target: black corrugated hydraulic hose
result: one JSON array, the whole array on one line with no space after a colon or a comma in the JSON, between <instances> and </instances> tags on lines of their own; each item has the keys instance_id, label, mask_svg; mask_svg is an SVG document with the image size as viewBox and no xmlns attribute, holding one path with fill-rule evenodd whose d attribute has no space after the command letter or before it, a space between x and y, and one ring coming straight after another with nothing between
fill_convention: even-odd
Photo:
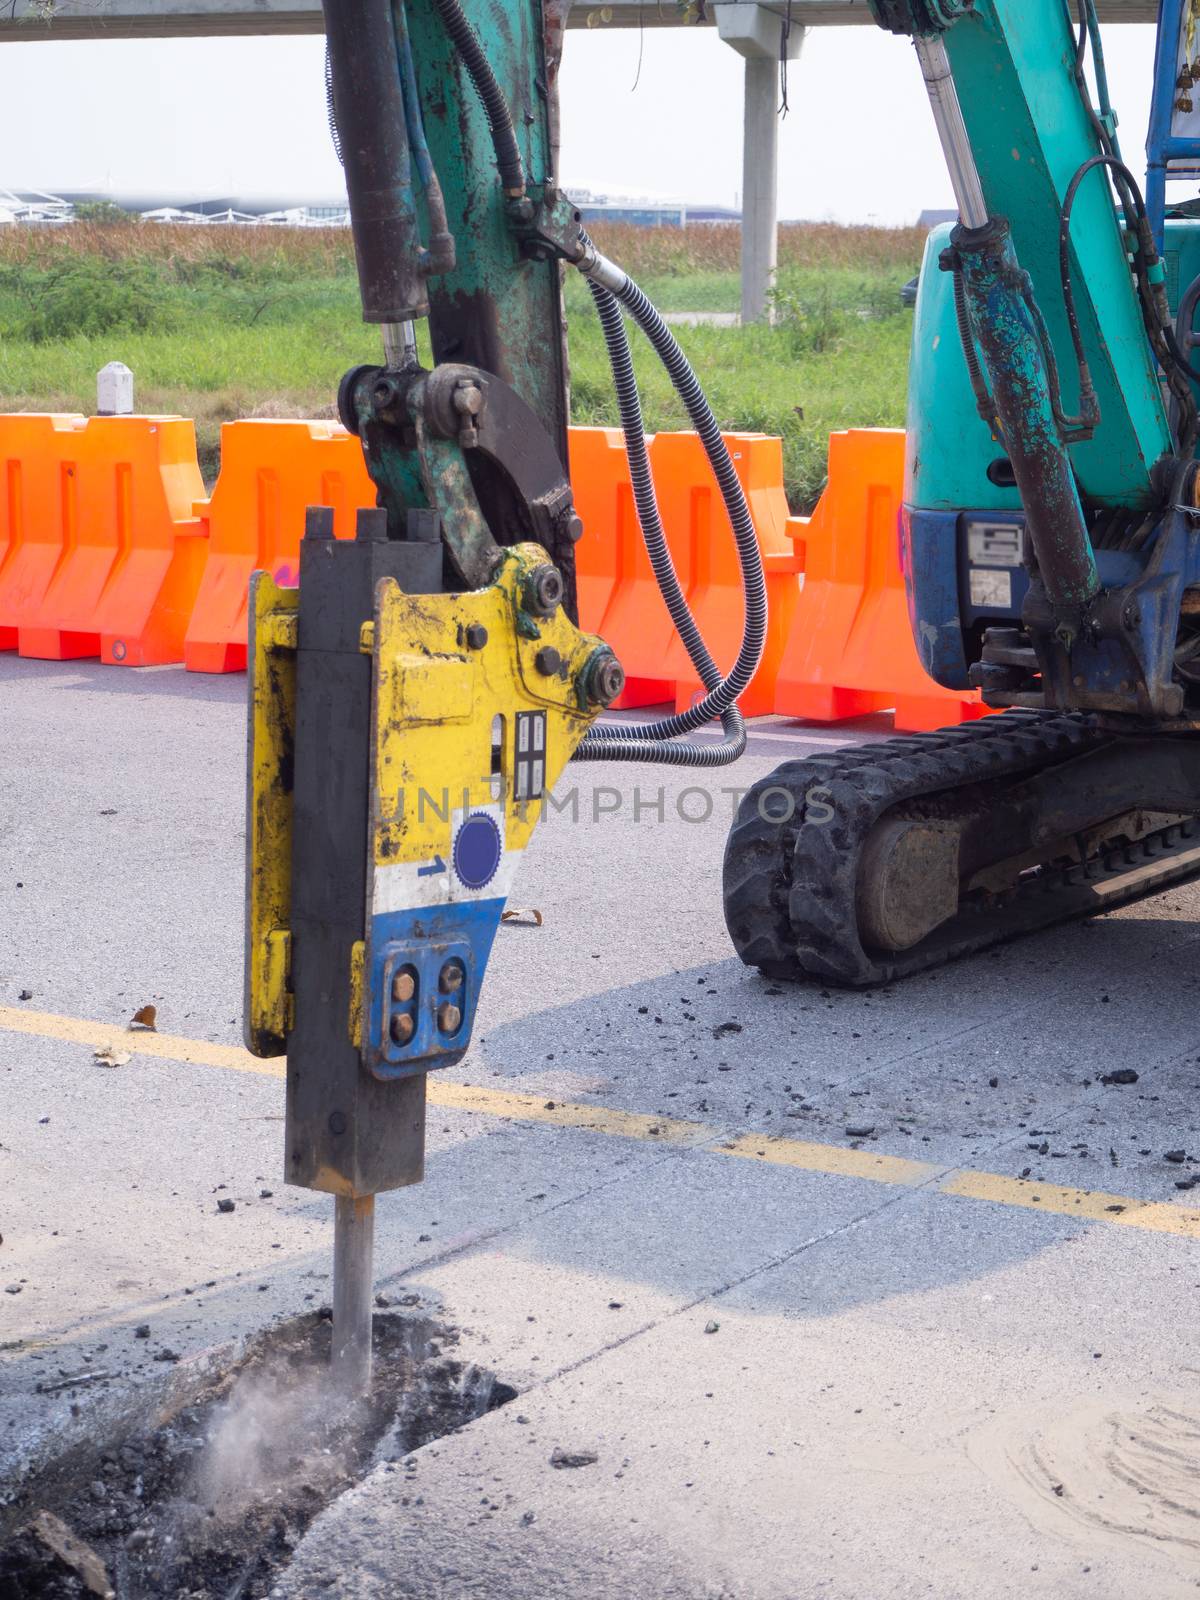
<instances>
[{"instance_id":1,"label":"black corrugated hydraulic hose","mask_svg":"<svg viewBox=\"0 0 1200 1600\"><path fill-rule=\"evenodd\" d=\"M646 444L643 416L620 307L612 292L589 278L589 287L598 312L611 366L624 435L637 517L656 580L672 619L707 692L722 686L722 675L700 635L679 584L661 521ZM738 758L745 748L745 726L736 704L729 703L720 714L724 737L718 744L672 739L671 735L689 730L694 724L675 717L642 726L601 724L590 730L576 752L575 759L624 759L703 767L724 765Z\"/></svg>"},{"instance_id":2,"label":"black corrugated hydraulic hose","mask_svg":"<svg viewBox=\"0 0 1200 1600\"><path fill-rule=\"evenodd\" d=\"M672 619L707 692L688 710L649 726L603 725L591 731L577 752L581 758L618 757L714 766L735 759L745 745L740 713L736 725L727 725L721 744L672 746L671 740L729 712L750 682L762 658L767 618L766 586L756 532L743 491L716 420L691 367L667 325L638 286L624 272L600 254L582 232L583 255L576 263L587 277L600 313L617 393L639 520L654 572ZM687 606L672 565L655 500L637 391L625 332L615 300L625 306L654 346L687 410L709 460L734 531L745 595L745 620L741 648L728 676L721 678ZM653 746L653 753L624 751L625 745Z\"/></svg>"},{"instance_id":3,"label":"black corrugated hydraulic hose","mask_svg":"<svg viewBox=\"0 0 1200 1600\"><path fill-rule=\"evenodd\" d=\"M508 104L473 28L457 0L433 0L450 39L471 79L488 119L502 186L506 195L516 198L525 195L525 175Z\"/></svg>"},{"instance_id":4,"label":"black corrugated hydraulic hose","mask_svg":"<svg viewBox=\"0 0 1200 1600\"><path fill-rule=\"evenodd\" d=\"M327 43L324 61L324 81L328 122L336 157L342 166L344 163L334 106L332 66L329 48Z\"/></svg>"},{"instance_id":5,"label":"black corrugated hydraulic hose","mask_svg":"<svg viewBox=\"0 0 1200 1600\"><path fill-rule=\"evenodd\" d=\"M975 345L975 337L966 300L965 283L961 263L956 255L952 269L953 279L953 300L957 326L971 386L979 416L994 434L999 434L999 423L993 398L989 392Z\"/></svg>"}]
</instances>

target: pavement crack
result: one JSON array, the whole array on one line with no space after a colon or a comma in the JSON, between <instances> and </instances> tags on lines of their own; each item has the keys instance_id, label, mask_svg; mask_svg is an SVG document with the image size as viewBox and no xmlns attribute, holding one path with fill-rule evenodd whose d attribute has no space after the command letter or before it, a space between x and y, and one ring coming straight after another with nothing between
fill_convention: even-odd
<instances>
[{"instance_id":1,"label":"pavement crack","mask_svg":"<svg viewBox=\"0 0 1200 1600\"><path fill-rule=\"evenodd\" d=\"M522 1392L533 1392L543 1388L552 1381L583 1369L607 1354L623 1347L688 1313L717 1300L757 1278L777 1270L806 1252L852 1231L864 1223L873 1221L917 1193L939 1184L951 1169L940 1170L921 1183L906 1187L886 1196L880 1204L865 1209L856 1215L804 1240L787 1250L776 1254L714 1287L709 1288L661 1315L604 1343L594 1350L576 1360L541 1375Z\"/></svg>"}]
</instances>

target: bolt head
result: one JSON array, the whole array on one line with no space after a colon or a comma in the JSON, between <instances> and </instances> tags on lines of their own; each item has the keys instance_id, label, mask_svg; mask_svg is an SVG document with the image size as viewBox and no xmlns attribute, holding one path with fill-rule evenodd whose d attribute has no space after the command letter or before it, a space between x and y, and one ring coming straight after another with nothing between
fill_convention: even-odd
<instances>
[{"instance_id":1,"label":"bolt head","mask_svg":"<svg viewBox=\"0 0 1200 1600\"><path fill-rule=\"evenodd\" d=\"M442 993L452 994L461 989L464 979L463 969L460 963L456 961L449 961L443 965L439 977L439 988Z\"/></svg>"},{"instance_id":2,"label":"bolt head","mask_svg":"<svg viewBox=\"0 0 1200 1600\"><path fill-rule=\"evenodd\" d=\"M459 1029L462 1022L462 1014L460 1008L452 1003L446 1001L438 1008L437 1017L438 1025L441 1032L448 1035L454 1035Z\"/></svg>"},{"instance_id":3,"label":"bolt head","mask_svg":"<svg viewBox=\"0 0 1200 1600\"><path fill-rule=\"evenodd\" d=\"M415 1031L415 1021L410 1013L397 1013L392 1016L390 1027L391 1038L397 1045L406 1045L412 1038Z\"/></svg>"},{"instance_id":4,"label":"bolt head","mask_svg":"<svg viewBox=\"0 0 1200 1600\"><path fill-rule=\"evenodd\" d=\"M465 632L465 641L468 647L473 650L479 650L485 647L489 637L487 628L482 623L473 623L468 625Z\"/></svg>"},{"instance_id":5,"label":"bolt head","mask_svg":"<svg viewBox=\"0 0 1200 1600\"><path fill-rule=\"evenodd\" d=\"M382 412L392 407L400 400L402 392L401 388L392 377L385 375L376 382L372 390L372 401L376 410Z\"/></svg>"},{"instance_id":6,"label":"bolt head","mask_svg":"<svg viewBox=\"0 0 1200 1600\"><path fill-rule=\"evenodd\" d=\"M563 578L557 567L548 562L535 568L528 576L525 586L525 597L527 608L537 615L550 616L562 601L565 592Z\"/></svg>"},{"instance_id":7,"label":"bolt head","mask_svg":"<svg viewBox=\"0 0 1200 1600\"><path fill-rule=\"evenodd\" d=\"M535 664L538 672L545 677L554 676L559 672L562 665L562 658L559 651L551 646L545 646L536 653Z\"/></svg>"},{"instance_id":8,"label":"bolt head","mask_svg":"<svg viewBox=\"0 0 1200 1600\"><path fill-rule=\"evenodd\" d=\"M453 392L452 401L455 410L462 416L476 416L481 411L483 403L483 392L474 381L463 381L458 384Z\"/></svg>"},{"instance_id":9,"label":"bolt head","mask_svg":"<svg viewBox=\"0 0 1200 1600\"><path fill-rule=\"evenodd\" d=\"M394 974L392 981L392 1000L398 1003L405 1003L412 1000L416 990L415 978L410 972L402 970Z\"/></svg>"}]
</instances>

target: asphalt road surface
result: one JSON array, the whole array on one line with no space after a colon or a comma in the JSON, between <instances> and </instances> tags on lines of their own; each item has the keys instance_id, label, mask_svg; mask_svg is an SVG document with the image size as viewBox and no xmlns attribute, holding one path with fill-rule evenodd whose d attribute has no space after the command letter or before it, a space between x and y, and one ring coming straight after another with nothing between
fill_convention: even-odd
<instances>
[{"instance_id":1,"label":"asphalt road surface","mask_svg":"<svg viewBox=\"0 0 1200 1600\"><path fill-rule=\"evenodd\" d=\"M770 984L739 966L720 917L719 870L731 795L789 755L889 734L881 719L836 729L760 723L741 767L716 776L590 765L567 772L580 804L542 825L513 896L544 922L501 929L470 1056L431 1082L427 1182L379 1200L376 1287L458 1330L458 1352L514 1387L517 1399L417 1452L403 1471L382 1465L317 1518L272 1593L289 1596L800 1600L1171 1599L1200 1587L1200 1206L1180 1184L1200 1171L1199 893L1190 888L869 994ZM215 1347L329 1300L333 1203L283 1184L280 1067L241 1052L244 679L27 661L0 656L0 1287L0 1482L50 1441L71 1440ZM39 1392L38 1383L103 1364L105 1393ZM143 1004L157 1007L158 1034L123 1031ZM108 1042L129 1060L105 1068L92 1051ZM554 1451L596 1459L576 1469L551 1466ZM1135 1084L1100 1083L1117 1066L1136 1070Z\"/></svg>"}]
</instances>

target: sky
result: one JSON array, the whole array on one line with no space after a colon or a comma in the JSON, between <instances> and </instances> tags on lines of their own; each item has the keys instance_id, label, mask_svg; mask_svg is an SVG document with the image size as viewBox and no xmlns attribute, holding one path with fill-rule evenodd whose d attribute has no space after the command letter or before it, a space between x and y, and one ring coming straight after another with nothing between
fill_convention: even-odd
<instances>
[{"instance_id":1,"label":"sky","mask_svg":"<svg viewBox=\"0 0 1200 1600\"><path fill-rule=\"evenodd\" d=\"M316 198L342 191L325 119L322 39L282 38L4 44L0 50L0 187L177 191L188 195L278 193ZM709 29L599 30L568 32L562 74L563 182L592 189L729 205L740 201L742 60ZM948 207L952 199L911 45L871 27L812 28L790 70L789 113L780 126L780 217L907 224L925 207ZM1110 83L1122 124L1126 158L1140 173L1153 61L1153 26L1118 26L1105 30Z\"/></svg>"}]
</instances>

